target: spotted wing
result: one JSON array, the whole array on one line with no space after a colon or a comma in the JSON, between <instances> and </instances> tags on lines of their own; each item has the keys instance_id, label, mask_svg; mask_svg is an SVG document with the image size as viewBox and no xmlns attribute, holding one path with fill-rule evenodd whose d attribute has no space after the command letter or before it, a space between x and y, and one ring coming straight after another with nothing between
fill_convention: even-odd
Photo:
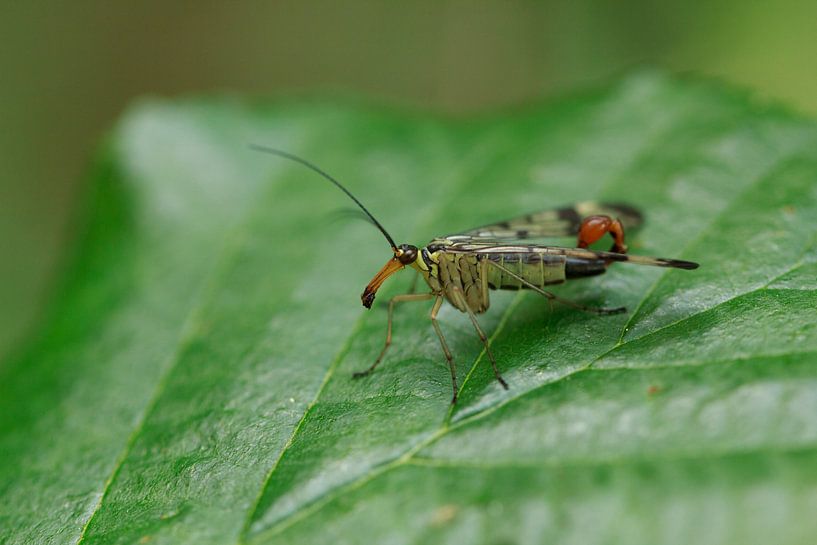
<instances>
[{"instance_id":1,"label":"spotted wing","mask_svg":"<svg viewBox=\"0 0 817 545\"><path fill-rule=\"evenodd\" d=\"M594 215L606 215L620 219L626 231L638 227L642 221L642 214L632 206L620 203L599 203L590 201L577 203L571 206L531 213L508 220L487 225L446 237L455 240L461 240L465 237L480 238L495 240L515 240L540 238L577 236L583 218Z\"/></svg>"}]
</instances>

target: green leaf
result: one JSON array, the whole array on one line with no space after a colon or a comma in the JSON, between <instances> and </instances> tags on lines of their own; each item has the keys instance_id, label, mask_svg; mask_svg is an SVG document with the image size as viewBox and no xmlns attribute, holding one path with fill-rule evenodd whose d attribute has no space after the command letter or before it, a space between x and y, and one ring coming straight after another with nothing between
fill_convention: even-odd
<instances>
[{"instance_id":1,"label":"green leaf","mask_svg":"<svg viewBox=\"0 0 817 545\"><path fill-rule=\"evenodd\" d=\"M535 543L809 543L817 531L817 191L817 126L784 111L758 106L742 93L646 73L601 92L466 121L309 100L253 105L225 100L147 101L134 107L114 132L95 170L87 230L48 322L28 350L0 369L0 521L4 543ZM399 241L421 244L433 237L526 212L585 199L627 200L646 211L646 227L629 237L633 253L698 260L702 268L689 272L616 264L603 276L557 287L558 293L587 304L629 307L628 314L599 318L549 304L532 293L492 293L492 308L481 318L510 389L497 385L466 316L446 306L439 316L462 379L460 402L451 408L449 372L428 319L428 305L404 304L396 313L394 344L381 367L367 379L351 380L351 373L370 364L383 346L387 297L408 289L409 271L388 282L370 313L360 307L359 292L391 254L381 235L365 222L331 222L332 211L350 204L337 190L302 167L247 149L248 142L277 146L311 159L349 185Z\"/></svg>"}]
</instances>

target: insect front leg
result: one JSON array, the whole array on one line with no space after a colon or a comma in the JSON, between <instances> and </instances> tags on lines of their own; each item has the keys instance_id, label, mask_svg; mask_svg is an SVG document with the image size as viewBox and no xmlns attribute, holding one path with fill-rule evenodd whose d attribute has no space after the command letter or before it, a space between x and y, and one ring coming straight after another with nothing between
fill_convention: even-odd
<instances>
[{"instance_id":1,"label":"insect front leg","mask_svg":"<svg viewBox=\"0 0 817 545\"><path fill-rule=\"evenodd\" d=\"M499 372L496 361L489 345L487 337L481 328L474 313L468 305L462 290L458 286L454 286L453 292L468 315L483 344L487 354L491 362L494 374L498 382L502 385L504 389L508 390L508 385Z\"/></svg>"},{"instance_id":2,"label":"insect front leg","mask_svg":"<svg viewBox=\"0 0 817 545\"><path fill-rule=\"evenodd\" d=\"M430 317L434 328L438 336L449 366L450 370L453 388L453 395L451 403L454 404L457 400L458 388L456 376L456 371L452 356L440 327L436 318L443 301L443 296L437 295Z\"/></svg>"},{"instance_id":3,"label":"insect front leg","mask_svg":"<svg viewBox=\"0 0 817 545\"><path fill-rule=\"evenodd\" d=\"M380 354L373 364L365 370L353 373L353 378L359 378L370 374L382 360L391 343L393 314L395 304L399 302L412 301L424 301L432 298L433 294L429 293L427 294L405 294L392 297L389 303L387 325L387 334L384 346Z\"/></svg>"}]
</instances>

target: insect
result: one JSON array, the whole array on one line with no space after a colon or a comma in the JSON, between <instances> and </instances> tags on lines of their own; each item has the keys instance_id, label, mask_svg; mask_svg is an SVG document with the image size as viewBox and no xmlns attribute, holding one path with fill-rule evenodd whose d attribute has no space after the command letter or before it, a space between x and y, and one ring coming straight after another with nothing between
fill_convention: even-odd
<instances>
[{"instance_id":1,"label":"insect","mask_svg":"<svg viewBox=\"0 0 817 545\"><path fill-rule=\"evenodd\" d=\"M396 295L389 302L385 344L377 359L367 368L353 375L358 378L368 375L381 363L391 343L394 306L401 302L434 300L430 314L431 323L438 337L450 371L453 390L452 404L457 402L458 386L453 357L437 320L438 313L444 301L468 315L491 363L495 379L507 390L508 385L501 375L486 336L478 322L477 315L489 310L491 290L501 289L508 290L529 289L555 302L598 315L610 315L625 312L625 307L609 308L590 307L561 298L544 288L570 280L603 274L612 263L619 262L692 270L700 266L695 262L627 254L623 230L641 224L642 214L629 205L586 202L567 207L538 212L451 235L435 238L422 248L407 244L397 245L386 230L352 193L333 177L309 161L284 151L264 146L251 146L255 149L297 162L319 174L342 190L361 209L365 216L384 235L394 254L363 290L361 300L364 307L371 308L378 289L393 274L407 267L415 269L430 288L430 292ZM576 248L543 245L532 241L543 238L577 236ZM609 251L595 251L588 247L609 233L614 241Z\"/></svg>"}]
</instances>

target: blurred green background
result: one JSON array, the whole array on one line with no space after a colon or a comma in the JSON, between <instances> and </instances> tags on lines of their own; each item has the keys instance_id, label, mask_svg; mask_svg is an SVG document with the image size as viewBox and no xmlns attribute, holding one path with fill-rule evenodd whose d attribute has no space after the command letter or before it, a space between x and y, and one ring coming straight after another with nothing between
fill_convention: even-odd
<instances>
[{"instance_id":1,"label":"blurred green background","mask_svg":"<svg viewBox=\"0 0 817 545\"><path fill-rule=\"evenodd\" d=\"M602 83L631 68L644 65L715 77L755 89L759 97L780 100L809 115L817 114L817 2L804 0L687 2L601 1L554 2L496 1L331 2L307 1L191 3L143 2L2 2L0 15L2 81L0 103L0 358L32 328L68 254L77 229L85 169L100 139L132 100L137 96L217 93L271 97L302 92L363 96L387 103L457 115L515 104Z\"/></svg>"}]
</instances>

